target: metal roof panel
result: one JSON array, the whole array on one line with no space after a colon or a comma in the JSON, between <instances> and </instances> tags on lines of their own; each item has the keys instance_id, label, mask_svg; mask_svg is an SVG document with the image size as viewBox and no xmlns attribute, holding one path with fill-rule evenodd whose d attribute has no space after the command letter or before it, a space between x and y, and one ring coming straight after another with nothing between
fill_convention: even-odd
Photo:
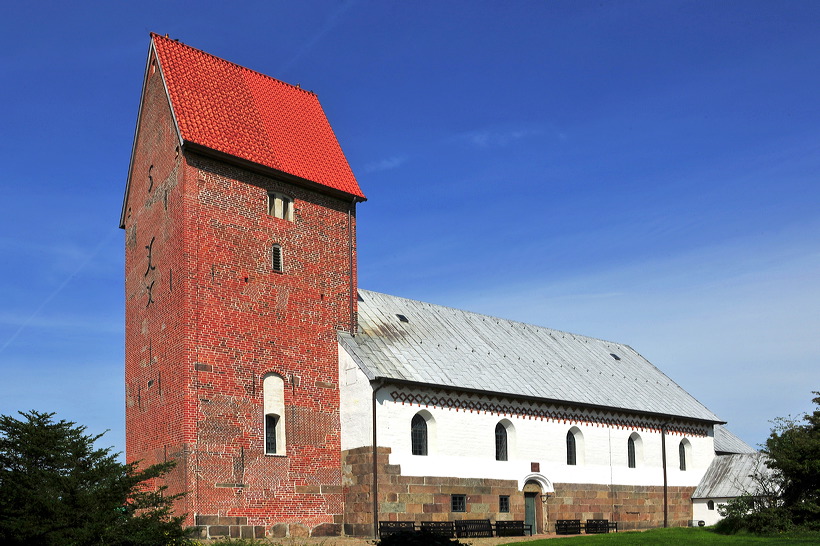
<instances>
[{"instance_id":1,"label":"metal roof panel","mask_svg":"<svg viewBox=\"0 0 820 546\"><path fill-rule=\"evenodd\" d=\"M339 339L377 377L426 383L444 386L631 410L719 422L719 418L629 346L542 327L364 290L359 290L359 330L356 337L340 332ZM406 316L409 322L401 322L399 314Z\"/></svg>"}]
</instances>

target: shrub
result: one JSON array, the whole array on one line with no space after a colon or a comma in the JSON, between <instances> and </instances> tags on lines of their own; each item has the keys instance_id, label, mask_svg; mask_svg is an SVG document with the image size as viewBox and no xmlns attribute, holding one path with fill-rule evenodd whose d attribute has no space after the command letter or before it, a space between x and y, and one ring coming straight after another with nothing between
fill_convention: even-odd
<instances>
[{"instance_id":1,"label":"shrub","mask_svg":"<svg viewBox=\"0 0 820 546\"><path fill-rule=\"evenodd\" d=\"M110 450L94 448L94 444L102 435L87 435L84 427L64 420L54 421L54 413L20 412L21 420L0 414L0 544L12 546L84 546L88 545L125 546L174 546L191 544L182 525L183 516L172 516L172 504L179 495L164 495L164 489L143 488L146 481L159 478L173 467L173 462L155 465L139 470L136 463L122 464Z\"/></svg>"}]
</instances>

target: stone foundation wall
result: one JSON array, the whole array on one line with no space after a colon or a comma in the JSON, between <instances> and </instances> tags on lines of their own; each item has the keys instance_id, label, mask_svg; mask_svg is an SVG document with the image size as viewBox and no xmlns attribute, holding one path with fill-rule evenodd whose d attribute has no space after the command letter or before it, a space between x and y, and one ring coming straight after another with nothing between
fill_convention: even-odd
<instances>
[{"instance_id":1,"label":"stone foundation wall","mask_svg":"<svg viewBox=\"0 0 820 546\"><path fill-rule=\"evenodd\" d=\"M524 498L516 481L473 478L402 476L398 465L387 464L391 448L377 447L379 509L378 520L449 521L464 519L524 520ZM373 536L372 475L372 448L364 447L343 452L343 478L345 486L345 534L356 536ZM466 494L466 512L451 512L451 494ZM502 494L510 497L510 513L499 513L499 498Z\"/></svg>"},{"instance_id":2,"label":"stone foundation wall","mask_svg":"<svg viewBox=\"0 0 820 546\"><path fill-rule=\"evenodd\" d=\"M377 447L379 509L378 520L447 521L463 519L524 520L524 493L513 480L419 476L402 476L400 466L388 464L391 448ZM655 528L663 526L663 488L659 486L644 486L556 483L546 502L539 502L541 527L540 532L554 532L555 521L559 519L607 519L618 523L620 530ZM373 536L372 475L372 447L363 447L343 452L343 479L345 494L344 535ZM695 487L668 487L668 521L670 526L686 526L692 518L691 496ZM451 494L466 494L466 512L451 512ZM502 494L510 497L510 513L499 513L499 498Z\"/></svg>"},{"instance_id":3,"label":"stone foundation wall","mask_svg":"<svg viewBox=\"0 0 820 546\"><path fill-rule=\"evenodd\" d=\"M195 517L194 538L203 539L240 538L260 539L269 538L296 538L337 536L341 535L341 524L335 523L320 524L312 529L304 525L296 523L281 523L270 526L249 524L247 517L207 515L199 515Z\"/></svg>"},{"instance_id":4,"label":"stone foundation wall","mask_svg":"<svg viewBox=\"0 0 820 546\"><path fill-rule=\"evenodd\" d=\"M664 517L663 488L659 486L601 485L597 484L559 484L554 484L555 492L547 502L550 524L559 519L605 519L618 522L619 530L642 529L662 527ZM695 487L668 487L668 522L670 527L687 526L692 517L692 505L691 498Z\"/></svg>"}]
</instances>

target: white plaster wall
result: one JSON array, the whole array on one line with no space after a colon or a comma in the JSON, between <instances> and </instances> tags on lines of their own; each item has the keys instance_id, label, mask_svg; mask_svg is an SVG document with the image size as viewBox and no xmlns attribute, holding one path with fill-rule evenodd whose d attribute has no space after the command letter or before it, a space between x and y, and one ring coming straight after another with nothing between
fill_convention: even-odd
<instances>
[{"instance_id":1,"label":"white plaster wall","mask_svg":"<svg viewBox=\"0 0 820 546\"><path fill-rule=\"evenodd\" d=\"M341 423L341 449L345 450L372 445L372 388L367 377L356 363L339 344L340 419Z\"/></svg>"},{"instance_id":2,"label":"white plaster wall","mask_svg":"<svg viewBox=\"0 0 820 546\"><path fill-rule=\"evenodd\" d=\"M727 503L729 499L727 498L714 498L710 499L693 499L693 520L703 520L708 527L715 524L722 519L718 511L718 507ZM715 510L708 510L708 501L711 500L715 502Z\"/></svg>"},{"instance_id":3,"label":"white plaster wall","mask_svg":"<svg viewBox=\"0 0 820 546\"><path fill-rule=\"evenodd\" d=\"M540 473L553 483L573 483L663 485L660 432L638 431L642 441L642 456L638 454L635 469L627 467L627 439L636 430L591 424L574 424L509 415L466 411L392 401L390 393L401 388L392 385L380 390L377 397L378 445L392 447L390 463L401 465L402 475L472 477L520 480L530 472L530 462L540 462ZM687 471L679 471L678 446L683 436L676 434L666 434L668 485L673 486L697 486L714 456L712 436L686 436L692 445L691 460L687 461ZM410 424L413 415L422 410L428 411L436 423L428 430L431 437L429 456L411 455ZM510 434L509 461L495 461L495 425L502 419L508 419L515 428L515 443ZM566 435L571 426L577 426L583 434L584 454L577 459L585 463L572 466L566 464ZM459 396L451 392L448 397ZM368 440L360 445L370 445Z\"/></svg>"}]
</instances>

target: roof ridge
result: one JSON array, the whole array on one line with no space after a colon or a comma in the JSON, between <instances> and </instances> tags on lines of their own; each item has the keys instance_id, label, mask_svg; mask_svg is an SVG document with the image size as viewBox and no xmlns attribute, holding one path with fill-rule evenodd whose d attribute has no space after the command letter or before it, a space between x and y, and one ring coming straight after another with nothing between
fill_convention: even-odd
<instances>
[{"instance_id":1,"label":"roof ridge","mask_svg":"<svg viewBox=\"0 0 820 546\"><path fill-rule=\"evenodd\" d=\"M243 71L251 72L258 75L275 82L316 97L319 96L313 91L304 89L299 85L294 85L256 70L254 70L234 62L228 60L187 44L177 39L170 39L167 34L164 36L150 31L151 40L159 39L178 44L192 50L205 55L220 62L236 67Z\"/></svg>"},{"instance_id":2,"label":"roof ridge","mask_svg":"<svg viewBox=\"0 0 820 546\"><path fill-rule=\"evenodd\" d=\"M360 288L357 290L389 297L442 308L462 313L466 313L474 315L521 325L573 336L577 338L581 338L619 346L619 347L628 348L646 360L643 356L638 353L628 344L615 341L558 329L550 327L492 315L485 313L458 308L450 306L423 301Z\"/></svg>"}]
</instances>

